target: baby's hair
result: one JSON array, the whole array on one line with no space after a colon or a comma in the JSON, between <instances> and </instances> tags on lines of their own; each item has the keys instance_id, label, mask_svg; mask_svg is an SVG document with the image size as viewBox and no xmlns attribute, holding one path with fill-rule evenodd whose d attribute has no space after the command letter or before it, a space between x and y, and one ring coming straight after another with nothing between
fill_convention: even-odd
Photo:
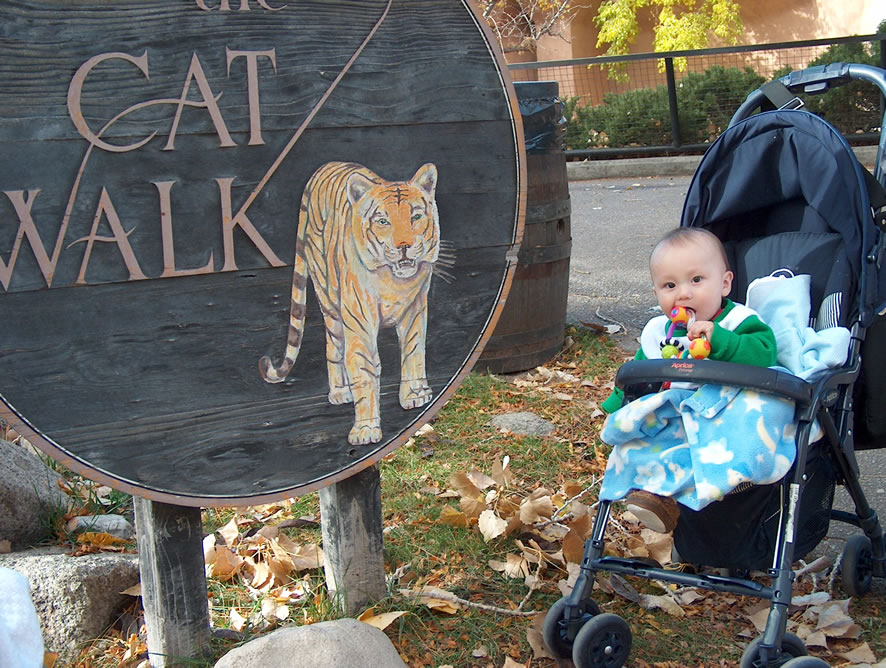
<instances>
[{"instance_id":1,"label":"baby's hair","mask_svg":"<svg viewBox=\"0 0 886 668\"><path fill-rule=\"evenodd\" d=\"M718 250L727 270L731 270L725 249L720 239L707 229L701 228L678 227L669 231L657 242L650 255L650 261L656 250L669 246L684 246L691 243L706 242L713 244Z\"/></svg>"}]
</instances>

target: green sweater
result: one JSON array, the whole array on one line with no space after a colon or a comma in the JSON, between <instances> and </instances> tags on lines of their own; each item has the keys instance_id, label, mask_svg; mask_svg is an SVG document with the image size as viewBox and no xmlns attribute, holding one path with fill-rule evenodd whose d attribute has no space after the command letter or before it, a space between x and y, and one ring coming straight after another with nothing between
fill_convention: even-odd
<instances>
[{"instance_id":1,"label":"green sweater","mask_svg":"<svg viewBox=\"0 0 886 668\"><path fill-rule=\"evenodd\" d=\"M727 325L735 320L735 310L737 305L729 299L724 299L721 311L715 316L713 332L710 342L711 352L709 359L758 366L770 367L776 364L777 352L774 334L769 326L762 322L756 314L752 311L731 329ZM641 345L635 356L634 360L653 359L661 359L661 354L657 343L667 335L669 321L666 316L657 316L646 325L641 336ZM620 408L624 400L624 392L616 387L610 396L601 404L601 409L607 413L611 413ZM686 330L676 330L673 336L686 336ZM738 306L739 310L747 307ZM731 313L733 318L727 318Z\"/></svg>"}]
</instances>

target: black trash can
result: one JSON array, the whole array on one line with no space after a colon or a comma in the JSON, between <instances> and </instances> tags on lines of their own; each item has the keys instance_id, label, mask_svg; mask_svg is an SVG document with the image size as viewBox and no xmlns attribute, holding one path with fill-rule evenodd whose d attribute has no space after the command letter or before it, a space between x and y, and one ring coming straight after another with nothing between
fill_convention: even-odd
<instances>
[{"instance_id":1,"label":"black trash can","mask_svg":"<svg viewBox=\"0 0 886 668\"><path fill-rule=\"evenodd\" d=\"M502 314L476 365L477 370L498 373L516 372L542 365L554 357L563 345L567 303L571 246L570 205L564 146L566 124L556 82L523 82L515 84L524 130L527 164L527 209L523 236L514 277Z\"/></svg>"}]
</instances>

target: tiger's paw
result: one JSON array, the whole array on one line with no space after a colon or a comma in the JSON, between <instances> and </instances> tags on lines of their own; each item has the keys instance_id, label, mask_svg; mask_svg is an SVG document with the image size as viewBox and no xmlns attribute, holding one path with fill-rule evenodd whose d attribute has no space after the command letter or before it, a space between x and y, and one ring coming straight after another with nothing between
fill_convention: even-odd
<instances>
[{"instance_id":1,"label":"tiger's paw","mask_svg":"<svg viewBox=\"0 0 886 668\"><path fill-rule=\"evenodd\" d=\"M353 403L353 396L349 386L339 387L331 388L328 395L328 400L330 404L336 405L349 403Z\"/></svg>"},{"instance_id":2,"label":"tiger's paw","mask_svg":"<svg viewBox=\"0 0 886 668\"><path fill-rule=\"evenodd\" d=\"M407 410L425 405L431 401L433 394L431 389L426 383L420 382L404 382L400 384L399 399L402 408Z\"/></svg>"},{"instance_id":3,"label":"tiger's paw","mask_svg":"<svg viewBox=\"0 0 886 668\"><path fill-rule=\"evenodd\" d=\"M348 442L352 445L365 445L380 442L382 435L380 425L376 422L371 424L355 424L350 431L348 438Z\"/></svg>"}]
</instances>

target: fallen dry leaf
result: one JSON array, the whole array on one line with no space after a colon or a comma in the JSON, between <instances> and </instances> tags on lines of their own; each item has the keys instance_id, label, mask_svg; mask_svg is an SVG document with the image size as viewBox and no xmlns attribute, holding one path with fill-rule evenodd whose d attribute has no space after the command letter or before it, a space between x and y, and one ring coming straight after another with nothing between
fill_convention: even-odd
<instances>
[{"instance_id":1,"label":"fallen dry leaf","mask_svg":"<svg viewBox=\"0 0 886 668\"><path fill-rule=\"evenodd\" d=\"M400 617L408 613L405 611L395 611L378 614L375 615L374 608L370 608L359 615L357 619L362 622L381 630L383 630Z\"/></svg>"},{"instance_id":2,"label":"fallen dry leaf","mask_svg":"<svg viewBox=\"0 0 886 668\"><path fill-rule=\"evenodd\" d=\"M570 524L570 529L575 530L578 535L584 540L590 537L593 527L593 517L589 514L587 506L577 501L573 501L572 506L573 518Z\"/></svg>"},{"instance_id":3,"label":"fallen dry leaf","mask_svg":"<svg viewBox=\"0 0 886 668\"><path fill-rule=\"evenodd\" d=\"M856 624L848 614L849 599L831 601L821 606L812 606L807 612L814 612L818 614L818 624L815 630L823 632L827 637L857 639L862 633L861 627Z\"/></svg>"},{"instance_id":4,"label":"fallen dry leaf","mask_svg":"<svg viewBox=\"0 0 886 668\"><path fill-rule=\"evenodd\" d=\"M469 480L481 491L497 484L496 480L475 468L474 468L466 474Z\"/></svg>"},{"instance_id":5,"label":"fallen dry leaf","mask_svg":"<svg viewBox=\"0 0 886 668\"><path fill-rule=\"evenodd\" d=\"M502 668L526 668L526 664L516 662L510 656L506 656L503 665L502 663Z\"/></svg>"},{"instance_id":6,"label":"fallen dry leaf","mask_svg":"<svg viewBox=\"0 0 886 668\"><path fill-rule=\"evenodd\" d=\"M463 497L482 499L483 495L481 491L468 476L465 472L458 472L451 475L449 479L449 484Z\"/></svg>"},{"instance_id":7,"label":"fallen dry leaf","mask_svg":"<svg viewBox=\"0 0 886 668\"><path fill-rule=\"evenodd\" d=\"M234 630L239 632L243 630L247 622L246 618L242 616L236 608L231 608L229 613L230 627Z\"/></svg>"},{"instance_id":8,"label":"fallen dry leaf","mask_svg":"<svg viewBox=\"0 0 886 668\"><path fill-rule=\"evenodd\" d=\"M809 594L794 596L791 601L791 605L805 607L812 605L822 605L830 600L830 593L823 591L819 592L813 592Z\"/></svg>"},{"instance_id":9,"label":"fallen dry leaf","mask_svg":"<svg viewBox=\"0 0 886 668\"><path fill-rule=\"evenodd\" d=\"M504 562L497 560L490 559L488 562L490 568L499 572L503 572L507 577L516 579L521 578L526 578L529 574L529 567L528 563L522 555L508 554Z\"/></svg>"},{"instance_id":10,"label":"fallen dry leaf","mask_svg":"<svg viewBox=\"0 0 886 668\"><path fill-rule=\"evenodd\" d=\"M214 533L211 533L204 537L203 542L204 563L207 565L207 574L210 565L215 561L216 553L216 538Z\"/></svg>"},{"instance_id":11,"label":"fallen dry leaf","mask_svg":"<svg viewBox=\"0 0 886 668\"><path fill-rule=\"evenodd\" d=\"M627 582L622 576L612 573L607 577L598 579L598 583L601 589L607 593L616 594L626 599L635 603L639 603L641 597L634 587Z\"/></svg>"},{"instance_id":12,"label":"fallen dry leaf","mask_svg":"<svg viewBox=\"0 0 886 668\"><path fill-rule=\"evenodd\" d=\"M669 533L659 533L643 527L639 535L646 545L648 556L655 560L662 565L670 564L673 548L673 536Z\"/></svg>"},{"instance_id":13,"label":"fallen dry leaf","mask_svg":"<svg viewBox=\"0 0 886 668\"><path fill-rule=\"evenodd\" d=\"M556 658L549 651L543 639L543 625L546 614L542 613L535 616L531 625L527 630L527 640L533 652L533 658L538 659L545 658L552 659Z\"/></svg>"},{"instance_id":14,"label":"fallen dry leaf","mask_svg":"<svg viewBox=\"0 0 886 668\"><path fill-rule=\"evenodd\" d=\"M469 497L462 497L459 501L459 505L463 512L467 522L468 522L472 519L477 519L483 511L487 509L487 504L485 501Z\"/></svg>"},{"instance_id":15,"label":"fallen dry leaf","mask_svg":"<svg viewBox=\"0 0 886 668\"><path fill-rule=\"evenodd\" d=\"M878 660L866 641L854 649L840 654L838 655L850 661L854 664L864 663L873 664Z\"/></svg>"},{"instance_id":16,"label":"fallen dry leaf","mask_svg":"<svg viewBox=\"0 0 886 668\"><path fill-rule=\"evenodd\" d=\"M562 540L563 555L568 563L573 563L580 564L584 555L584 551L585 541L580 532L573 527Z\"/></svg>"},{"instance_id":17,"label":"fallen dry leaf","mask_svg":"<svg viewBox=\"0 0 886 668\"><path fill-rule=\"evenodd\" d=\"M469 526L469 522L464 512L456 510L456 509L450 506L444 506L441 511L440 516L440 522L446 525L465 528Z\"/></svg>"},{"instance_id":18,"label":"fallen dry leaf","mask_svg":"<svg viewBox=\"0 0 886 668\"><path fill-rule=\"evenodd\" d=\"M221 581L227 581L234 577L239 571L243 564L243 558L236 554L229 548L225 546L217 546L216 549L215 559L212 564L211 571L211 576Z\"/></svg>"},{"instance_id":19,"label":"fallen dry leaf","mask_svg":"<svg viewBox=\"0 0 886 668\"><path fill-rule=\"evenodd\" d=\"M768 603L764 601L752 606L746 613L748 617L754 626L758 633L762 633L765 628L769 613L769 607Z\"/></svg>"},{"instance_id":20,"label":"fallen dry leaf","mask_svg":"<svg viewBox=\"0 0 886 668\"><path fill-rule=\"evenodd\" d=\"M104 549L114 549L116 546L125 545L127 541L105 532L85 532L77 536L77 543L81 544L94 546Z\"/></svg>"},{"instance_id":21,"label":"fallen dry leaf","mask_svg":"<svg viewBox=\"0 0 886 668\"><path fill-rule=\"evenodd\" d=\"M265 561L251 562L255 564L251 567L253 572L250 584L252 588L260 591L264 589L269 589L273 583L273 577L269 567Z\"/></svg>"},{"instance_id":22,"label":"fallen dry leaf","mask_svg":"<svg viewBox=\"0 0 886 668\"><path fill-rule=\"evenodd\" d=\"M662 609L670 615L677 617L681 617L685 616L685 612L679 604L669 595L646 595L640 595L639 605L648 610L657 609Z\"/></svg>"},{"instance_id":23,"label":"fallen dry leaf","mask_svg":"<svg viewBox=\"0 0 886 668\"><path fill-rule=\"evenodd\" d=\"M563 492L567 499L570 499L580 494L585 490L585 486L580 483L576 481L566 481L563 485Z\"/></svg>"},{"instance_id":24,"label":"fallen dry leaf","mask_svg":"<svg viewBox=\"0 0 886 668\"><path fill-rule=\"evenodd\" d=\"M576 563L566 563L566 569L568 576L565 580L562 579L558 581L557 586L562 596L568 596L574 588L574 585L580 573L580 565Z\"/></svg>"},{"instance_id":25,"label":"fallen dry leaf","mask_svg":"<svg viewBox=\"0 0 886 668\"><path fill-rule=\"evenodd\" d=\"M497 515L493 510L487 509L480 514L478 521L478 528L483 536L485 543L503 534L507 529L508 523Z\"/></svg>"},{"instance_id":26,"label":"fallen dry leaf","mask_svg":"<svg viewBox=\"0 0 886 668\"><path fill-rule=\"evenodd\" d=\"M272 598L264 598L261 602L261 613L263 618L272 622L282 621L289 617L290 611L288 606L279 602Z\"/></svg>"},{"instance_id":27,"label":"fallen dry leaf","mask_svg":"<svg viewBox=\"0 0 886 668\"><path fill-rule=\"evenodd\" d=\"M513 482L513 474L509 467L510 457L505 455L501 461L496 458L492 468L491 476L496 482L500 486L505 488L510 486Z\"/></svg>"},{"instance_id":28,"label":"fallen dry leaf","mask_svg":"<svg viewBox=\"0 0 886 668\"><path fill-rule=\"evenodd\" d=\"M141 586L140 582L128 588L120 592L120 593L124 595L133 596L137 597L142 595Z\"/></svg>"},{"instance_id":29,"label":"fallen dry leaf","mask_svg":"<svg viewBox=\"0 0 886 668\"><path fill-rule=\"evenodd\" d=\"M523 523L529 525L550 518L554 512L554 508L552 500L549 494L536 494L547 490L537 490L524 499L520 506L520 518Z\"/></svg>"},{"instance_id":30,"label":"fallen dry leaf","mask_svg":"<svg viewBox=\"0 0 886 668\"><path fill-rule=\"evenodd\" d=\"M804 634L799 633L799 628L797 634L804 642L807 647L817 647L828 648L827 637L819 631L813 631L806 626L806 633Z\"/></svg>"},{"instance_id":31,"label":"fallen dry leaf","mask_svg":"<svg viewBox=\"0 0 886 668\"><path fill-rule=\"evenodd\" d=\"M240 535L239 528L237 522L237 517L236 515L227 523L216 531L224 540L226 545L230 548L233 548Z\"/></svg>"},{"instance_id":32,"label":"fallen dry leaf","mask_svg":"<svg viewBox=\"0 0 886 668\"><path fill-rule=\"evenodd\" d=\"M321 568L324 564L324 555L322 549L317 545L312 543L308 544L304 544L296 543L284 534L280 534L276 540L276 545L280 547L288 557L296 571L313 570ZM270 547L274 548L273 542Z\"/></svg>"},{"instance_id":33,"label":"fallen dry leaf","mask_svg":"<svg viewBox=\"0 0 886 668\"><path fill-rule=\"evenodd\" d=\"M682 604L689 605L697 601L705 598L705 595L694 588L690 588L682 591L679 596Z\"/></svg>"}]
</instances>

